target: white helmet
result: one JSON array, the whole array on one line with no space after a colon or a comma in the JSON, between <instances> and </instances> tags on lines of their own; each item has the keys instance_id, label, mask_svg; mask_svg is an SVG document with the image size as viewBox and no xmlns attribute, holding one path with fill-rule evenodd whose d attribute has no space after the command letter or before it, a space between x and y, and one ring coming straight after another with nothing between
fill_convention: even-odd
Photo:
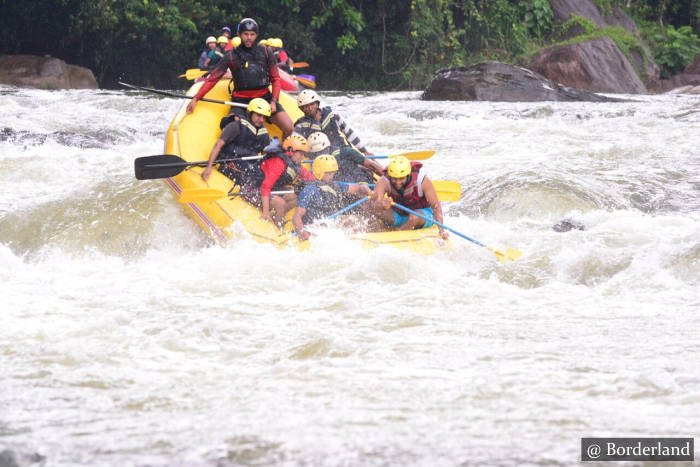
<instances>
[{"instance_id":1,"label":"white helmet","mask_svg":"<svg viewBox=\"0 0 700 467\"><path fill-rule=\"evenodd\" d=\"M315 132L310 134L307 140L309 144L309 152L316 153L326 149L330 147L330 143L329 139L325 133L321 132Z\"/></svg>"},{"instance_id":2,"label":"white helmet","mask_svg":"<svg viewBox=\"0 0 700 467\"><path fill-rule=\"evenodd\" d=\"M297 99L297 104L299 107L316 102L320 103L320 99L318 95L315 91L309 89L305 89L298 94Z\"/></svg>"},{"instance_id":3,"label":"white helmet","mask_svg":"<svg viewBox=\"0 0 700 467\"><path fill-rule=\"evenodd\" d=\"M217 39L213 36L208 36L205 42L206 46L207 45L211 42L217 43Z\"/></svg>"}]
</instances>

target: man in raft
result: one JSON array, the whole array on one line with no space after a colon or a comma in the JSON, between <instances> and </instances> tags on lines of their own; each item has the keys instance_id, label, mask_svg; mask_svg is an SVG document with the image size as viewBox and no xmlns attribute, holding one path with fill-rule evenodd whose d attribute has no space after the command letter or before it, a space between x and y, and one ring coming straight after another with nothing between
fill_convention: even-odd
<instances>
[{"instance_id":1,"label":"man in raft","mask_svg":"<svg viewBox=\"0 0 700 467\"><path fill-rule=\"evenodd\" d=\"M244 18L238 25L237 33L241 41L240 46L232 49L221 59L211 72L198 92L187 106L187 113L192 113L200 99L205 96L224 75L230 69L234 88L231 100L238 103L248 104L252 98L262 98L270 104L271 110L271 121L281 129L285 137L290 135L293 130L293 123L278 101L281 88L281 83L276 58L269 48L255 43L259 30L257 22L250 18ZM231 120L239 117L240 113L236 108L232 108L231 114L222 120L222 127ZM272 93L267 89L272 84Z\"/></svg>"},{"instance_id":2,"label":"man in raft","mask_svg":"<svg viewBox=\"0 0 700 467\"><path fill-rule=\"evenodd\" d=\"M376 183L374 192L372 196L372 202L378 216L382 220L389 226L395 227L399 230L410 230L418 228L427 228L433 225L432 219L443 224L443 215L440 203L435 188L431 181L422 170L422 162L410 161L402 155L392 158L383 176ZM426 220L392 205L392 201L418 212L431 220ZM438 225L440 235L444 240L448 240L449 234ZM383 197L387 194L388 198Z\"/></svg>"},{"instance_id":3,"label":"man in raft","mask_svg":"<svg viewBox=\"0 0 700 467\"><path fill-rule=\"evenodd\" d=\"M293 218L293 223L301 241L309 239L310 233L304 229L304 225L326 217L342 209L347 202L345 194L365 196L369 195L370 191L369 186L360 184L352 185L335 183L333 179L338 170L338 164L334 156L326 154L313 159L312 172L317 181L307 184L299 195Z\"/></svg>"},{"instance_id":4,"label":"man in raft","mask_svg":"<svg viewBox=\"0 0 700 467\"><path fill-rule=\"evenodd\" d=\"M238 157L257 156L270 142L269 135L264 125L264 120L272 114L269 104L264 99L256 98L249 101L246 116L237 121L232 121L226 125L211 151L207 166L201 175L203 181L208 181L214 164L217 159L228 159ZM247 173L256 168L259 161L253 160L240 160L219 165L219 171L240 184L239 175Z\"/></svg>"},{"instance_id":5,"label":"man in raft","mask_svg":"<svg viewBox=\"0 0 700 467\"><path fill-rule=\"evenodd\" d=\"M367 159L358 151L351 147L347 146L343 148L332 148L329 140L325 133L321 132L313 132L307 138L309 145L309 157L313 160L321 154L329 154L335 157L338 162L339 168L338 172L335 178L337 181L354 182L363 182L374 183L372 172L383 176L383 167L371 159Z\"/></svg>"},{"instance_id":6,"label":"man in raft","mask_svg":"<svg viewBox=\"0 0 700 467\"><path fill-rule=\"evenodd\" d=\"M296 194L290 193L279 195L272 195L271 191L281 191L292 190L301 181L312 181L316 178L300 165L305 158L309 147L306 139L298 135L292 135L285 139L281 146L276 139L262 151L266 154L259 167L248 179L243 185L241 190L244 194L243 199L262 209L261 219L273 221L278 225L283 225L286 213L295 206L297 198ZM274 209L274 216L270 213Z\"/></svg>"},{"instance_id":7,"label":"man in raft","mask_svg":"<svg viewBox=\"0 0 700 467\"><path fill-rule=\"evenodd\" d=\"M293 61L286 52L283 48L283 41L279 38L271 38L266 41L266 45L271 48L277 60L279 67L286 72L291 73L293 68Z\"/></svg>"},{"instance_id":8,"label":"man in raft","mask_svg":"<svg viewBox=\"0 0 700 467\"><path fill-rule=\"evenodd\" d=\"M348 179L346 165L350 163L350 167L365 166L378 175L383 175L383 167L372 160L364 158L364 155L372 155L364 146L359 138L340 116L329 107L320 108L320 98L314 90L302 90L297 97L297 104L304 114L296 122L294 131L308 139L312 133L319 132L324 133L328 138L331 147L330 152L335 154L341 168L341 176L344 181L371 181L372 177L362 172L357 172Z\"/></svg>"}]
</instances>

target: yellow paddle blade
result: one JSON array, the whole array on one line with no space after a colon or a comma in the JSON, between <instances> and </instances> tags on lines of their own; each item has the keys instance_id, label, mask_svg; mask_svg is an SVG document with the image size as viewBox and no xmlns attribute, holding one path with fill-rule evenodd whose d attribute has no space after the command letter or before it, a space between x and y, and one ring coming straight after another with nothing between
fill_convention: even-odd
<instances>
[{"instance_id":1,"label":"yellow paddle blade","mask_svg":"<svg viewBox=\"0 0 700 467\"><path fill-rule=\"evenodd\" d=\"M511 261L514 261L521 257L523 253L520 251L516 249L512 248L506 248L506 254Z\"/></svg>"},{"instance_id":2,"label":"yellow paddle blade","mask_svg":"<svg viewBox=\"0 0 700 467\"><path fill-rule=\"evenodd\" d=\"M410 151L412 152L407 152L399 154L391 155L390 154L389 158L394 157L403 156L410 160L416 161L421 160L426 160L432 157L435 153L435 151Z\"/></svg>"},{"instance_id":3,"label":"yellow paddle blade","mask_svg":"<svg viewBox=\"0 0 700 467\"><path fill-rule=\"evenodd\" d=\"M510 261L509 260L504 253L498 250L496 250L490 247L487 247L487 250L488 249L494 253L499 261L504 262Z\"/></svg>"},{"instance_id":4,"label":"yellow paddle blade","mask_svg":"<svg viewBox=\"0 0 700 467\"><path fill-rule=\"evenodd\" d=\"M301 84L309 88L315 89L317 84L313 81L305 78L295 76L294 79Z\"/></svg>"},{"instance_id":5,"label":"yellow paddle blade","mask_svg":"<svg viewBox=\"0 0 700 467\"><path fill-rule=\"evenodd\" d=\"M198 68L194 68L196 69L189 69L183 74L179 75L180 78L184 77L188 80L193 80L198 78L208 73L210 71L206 70L202 70Z\"/></svg>"},{"instance_id":6,"label":"yellow paddle blade","mask_svg":"<svg viewBox=\"0 0 700 467\"><path fill-rule=\"evenodd\" d=\"M436 190L438 197L440 201L449 202L455 202L459 200L461 196L461 186L458 182L454 181L444 181L438 180L432 182Z\"/></svg>"},{"instance_id":7,"label":"yellow paddle blade","mask_svg":"<svg viewBox=\"0 0 700 467\"><path fill-rule=\"evenodd\" d=\"M180 194L178 201L181 203L192 203L211 202L229 196L226 192L220 190L204 188L199 189L184 189Z\"/></svg>"},{"instance_id":8,"label":"yellow paddle blade","mask_svg":"<svg viewBox=\"0 0 700 467\"><path fill-rule=\"evenodd\" d=\"M506 252L504 254L502 251L496 250L490 247L486 247L495 254L499 261L503 262L514 261L518 259L523 254L520 251L512 248L506 248Z\"/></svg>"},{"instance_id":9,"label":"yellow paddle blade","mask_svg":"<svg viewBox=\"0 0 700 467\"><path fill-rule=\"evenodd\" d=\"M293 67L294 68L303 68L311 66L306 62L294 62Z\"/></svg>"}]
</instances>

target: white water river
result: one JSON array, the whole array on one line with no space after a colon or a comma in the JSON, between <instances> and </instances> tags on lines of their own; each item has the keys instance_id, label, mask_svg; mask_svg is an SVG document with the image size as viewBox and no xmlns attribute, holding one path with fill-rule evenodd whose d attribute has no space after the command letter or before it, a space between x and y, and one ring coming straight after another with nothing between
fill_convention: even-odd
<instances>
[{"instance_id":1,"label":"white water river","mask_svg":"<svg viewBox=\"0 0 700 467\"><path fill-rule=\"evenodd\" d=\"M430 177L462 182L463 199L446 207L446 224L493 247L515 247L525 254L515 263L499 263L491 252L453 235L454 250L425 257L389 248L366 251L334 231L324 232L313 252L282 251L244 239L224 247L215 244L186 215L160 180L136 181L132 172L135 157L162 153L165 130L182 101L142 93L109 91L46 91L0 88L0 297L0 445L28 463L40 458L48 466L201 465L571 465L580 462L580 437L684 436L700 438L700 96L631 96L633 103L523 103L421 102L418 93L322 94L376 154L433 149L437 153L425 163ZM566 218L586 227L559 233L551 228Z\"/></svg>"}]
</instances>

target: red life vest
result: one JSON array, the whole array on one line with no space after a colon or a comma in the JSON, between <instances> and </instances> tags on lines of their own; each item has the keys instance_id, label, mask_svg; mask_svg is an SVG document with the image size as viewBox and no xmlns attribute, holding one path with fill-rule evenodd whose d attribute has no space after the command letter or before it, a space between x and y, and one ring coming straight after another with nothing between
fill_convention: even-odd
<instances>
[{"instance_id":1,"label":"red life vest","mask_svg":"<svg viewBox=\"0 0 700 467\"><path fill-rule=\"evenodd\" d=\"M389 195L395 202L413 210L417 210L431 207L425 197L421 186L425 175L421 170L422 166L422 162L411 161L411 173L407 183L401 192L398 192L391 183L386 168L384 172L384 176L389 183L390 188ZM399 208L393 207L395 211L403 215L407 213Z\"/></svg>"}]
</instances>

